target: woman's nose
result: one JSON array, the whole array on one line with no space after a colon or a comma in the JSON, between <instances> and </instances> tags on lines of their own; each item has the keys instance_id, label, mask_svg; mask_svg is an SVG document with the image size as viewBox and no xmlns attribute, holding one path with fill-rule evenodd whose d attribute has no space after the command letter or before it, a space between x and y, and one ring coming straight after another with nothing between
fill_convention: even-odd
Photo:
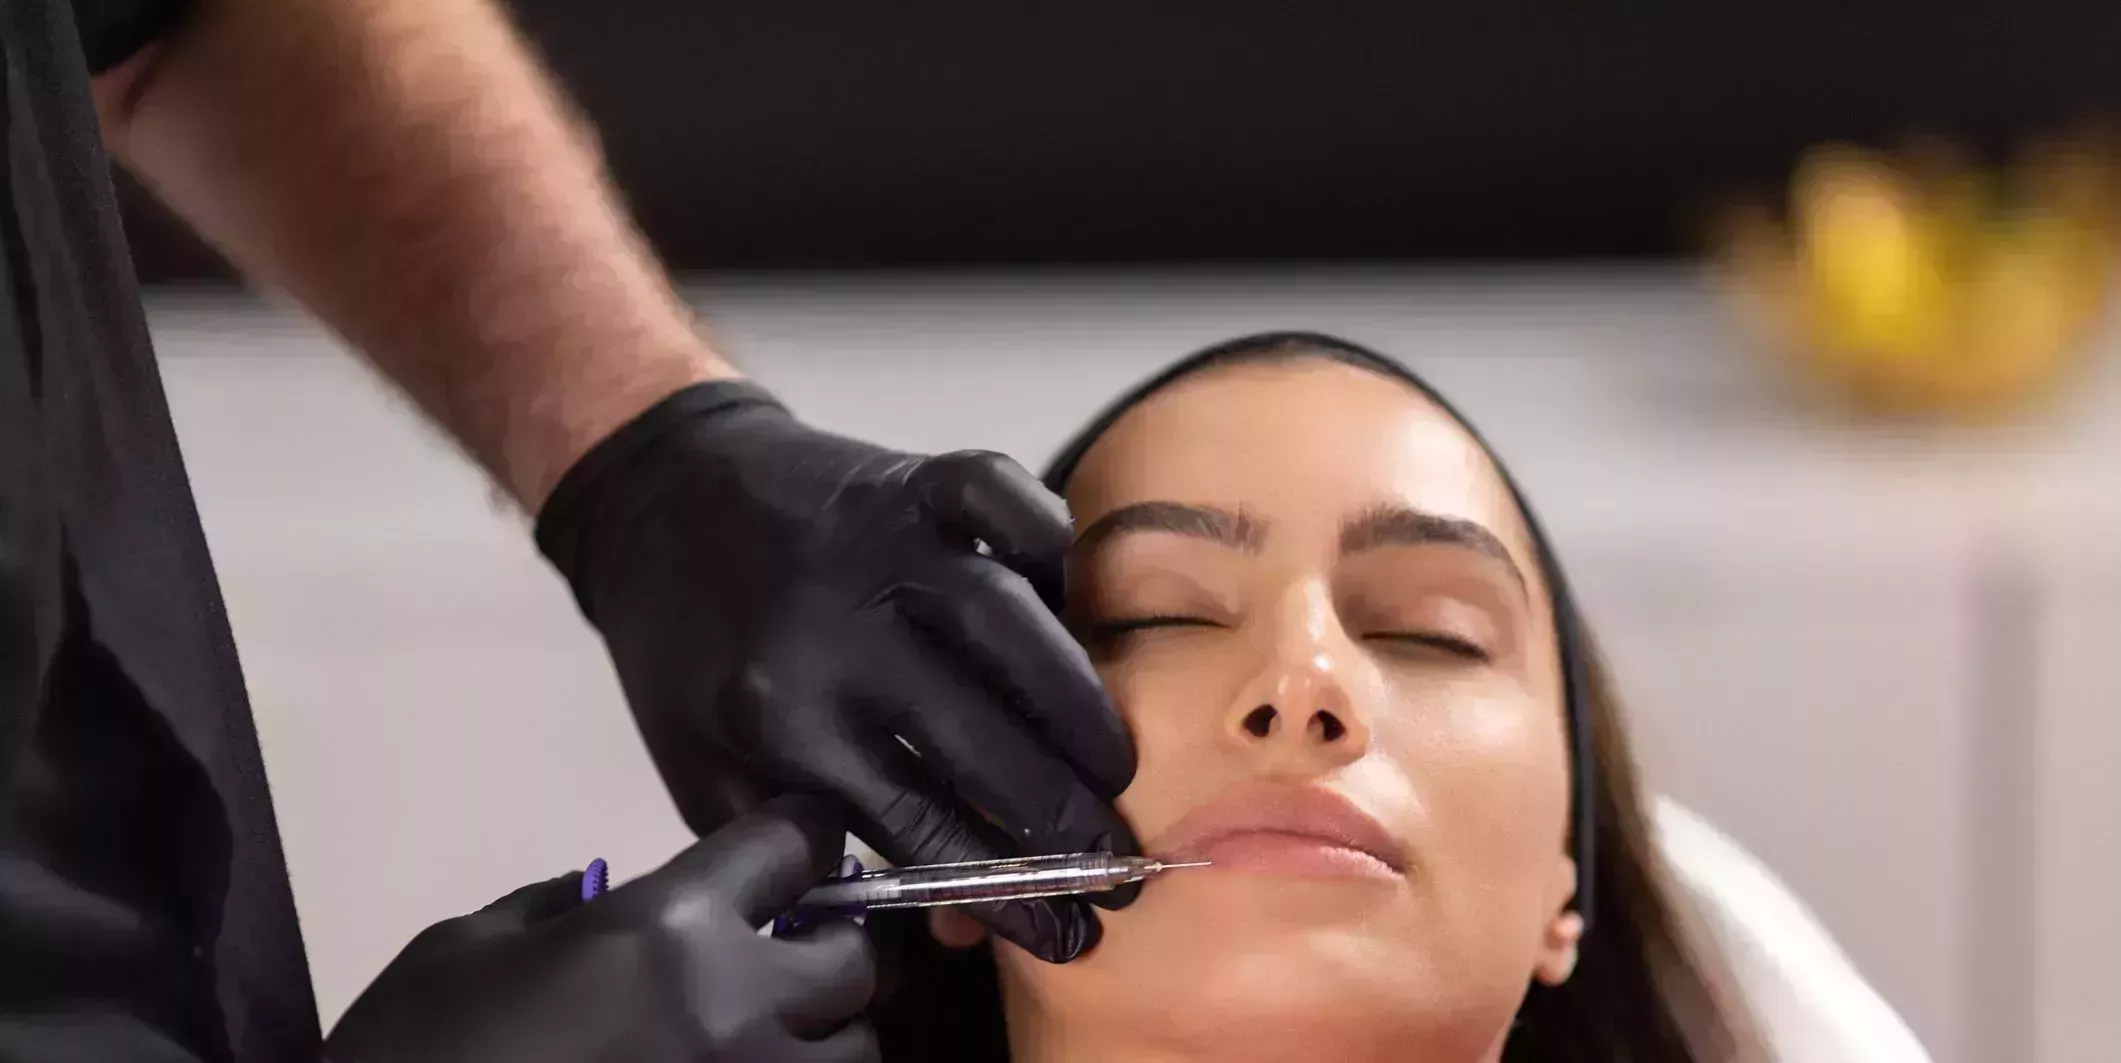
<instances>
[{"instance_id":1,"label":"woman's nose","mask_svg":"<svg viewBox=\"0 0 2121 1063\"><path fill-rule=\"evenodd\" d=\"M1232 707L1225 720L1225 733L1231 742L1272 755L1298 758L1321 768L1352 762L1366 753L1371 741L1371 725L1367 714L1352 699L1335 658L1322 650L1306 657L1281 663L1259 678Z\"/></svg>"}]
</instances>

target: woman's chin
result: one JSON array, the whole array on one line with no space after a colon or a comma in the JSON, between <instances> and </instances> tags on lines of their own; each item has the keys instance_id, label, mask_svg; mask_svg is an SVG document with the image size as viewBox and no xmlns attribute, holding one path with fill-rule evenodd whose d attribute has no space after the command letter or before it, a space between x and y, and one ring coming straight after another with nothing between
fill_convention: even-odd
<instances>
[{"instance_id":1,"label":"woman's chin","mask_svg":"<svg viewBox=\"0 0 2121 1063\"><path fill-rule=\"evenodd\" d=\"M1099 914L1106 931L1096 950L1069 964L1052 967L1010 947L1003 950L1006 976L1062 1014L1138 1013L1138 1021L1152 1023L1185 1040L1236 1036L1240 1043L1403 1023L1407 1016L1422 1014L1452 994L1438 983L1419 950L1409 950L1407 927L1386 930L1379 924L1413 916L1403 896L1397 913L1387 899L1347 897L1308 881L1235 880L1224 885L1149 891L1125 911ZM1298 904L1308 917L1294 919L1284 907ZM1281 1058L1308 1058L1301 1051Z\"/></svg>"},{"instance_id":2,"label":"woman's chin","mask_svg":"<svg viewBox=\"0 0 2121 1063\"><path fill-rule=\"evenodd\" d=\"M1153 933L1134 935L1115 925L1092 954L1063 967L1050 967L1019 953L1007 964L1010 981L1028 990L1038 1009L1052 1015L1096 1015L1103 1031L1130 1031L1149 1047L1160 1047L1175 1057L1232 1061L1330 1058L1338 1063L1380 1060L1479 1058L1446 1050L1487 1044L1509 1017L1469 1015L1457 992L1404 947L1388 948L1355 927L1264 928L1160 920Z\"/></svg>"}]
</instances>

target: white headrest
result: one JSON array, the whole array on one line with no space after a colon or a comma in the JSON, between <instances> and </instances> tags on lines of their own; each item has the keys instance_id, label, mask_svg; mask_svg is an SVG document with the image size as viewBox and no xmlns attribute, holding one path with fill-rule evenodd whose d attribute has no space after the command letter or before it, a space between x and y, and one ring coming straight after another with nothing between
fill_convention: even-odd
<instances>
[{"instance_id":1,"label":"white headrest","mask_svg":"<svg viewBox=\"0 0 2121 1063\"><path fill-rule=\"evenodd\" d=\"M1727 962L1776 1059L1792 1063L1929 1063L1929 1056L1907 1025L1866 981L1801 900L1742 847L1675 802L1659 797L1652 808L1653 827L1663 856L1683 892L1689 930L1713 945Z\"/></svg>"}]
</instances>

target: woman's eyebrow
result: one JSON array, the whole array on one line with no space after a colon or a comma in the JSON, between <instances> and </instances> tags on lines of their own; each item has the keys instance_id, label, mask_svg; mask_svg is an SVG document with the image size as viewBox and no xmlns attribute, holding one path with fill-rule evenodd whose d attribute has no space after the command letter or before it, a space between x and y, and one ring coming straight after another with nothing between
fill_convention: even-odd
<instances>
[{"instance_id":1,"label":"woman's eyebrow","mask_svg":"<svg viewBox=\"0 0 2121 1063\"><path fill-rule=\"evenodd\" d=\"M1201 539L1248 553L1257 553L1264 547L1267 531L1264 521L1240 509L1234 512L1212 506L1166 501L1147 501L1127 505L1106 513L1080 534L1073 545L1073 551L1084 552L1115 536L1132 533L1161 532Z\"/></svg>"},{"instance_id":2,"label":"woman's eyebrow","mask_svg":"<svg viewBox=\"0 0 2121 1063\"><path fill-rule=\"evenodd\" d=\"M1522 588L1526 583L1524 576L1501 539L1481 524L1469 520L1430 513L1395 504L1381 504L1348 519L1341 527L1340 548L1343 555L1386 546L1452 545L1473 550L1501 561Z\"/></svg>"}]
</instances>

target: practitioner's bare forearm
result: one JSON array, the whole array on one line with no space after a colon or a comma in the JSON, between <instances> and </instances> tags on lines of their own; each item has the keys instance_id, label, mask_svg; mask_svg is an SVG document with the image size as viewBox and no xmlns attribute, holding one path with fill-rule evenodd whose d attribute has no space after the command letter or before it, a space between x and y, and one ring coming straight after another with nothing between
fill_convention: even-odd
<instances>
[{"instance_id":1,"label":"practitioner's bare forearm","mask_svg":"<svg viewBox=\"0 0 2121 1063\"><path fill-rule=\"evenodd\" d=\"M684 384L735 373L711 348L609 186L593 135L569 108L491 0L206 0L170 38L98 85L107 134L117 155L253 280L291 293L410 393L526 506L534 510L575 457L624 421Z\"/></svg>"}]
</instances>

